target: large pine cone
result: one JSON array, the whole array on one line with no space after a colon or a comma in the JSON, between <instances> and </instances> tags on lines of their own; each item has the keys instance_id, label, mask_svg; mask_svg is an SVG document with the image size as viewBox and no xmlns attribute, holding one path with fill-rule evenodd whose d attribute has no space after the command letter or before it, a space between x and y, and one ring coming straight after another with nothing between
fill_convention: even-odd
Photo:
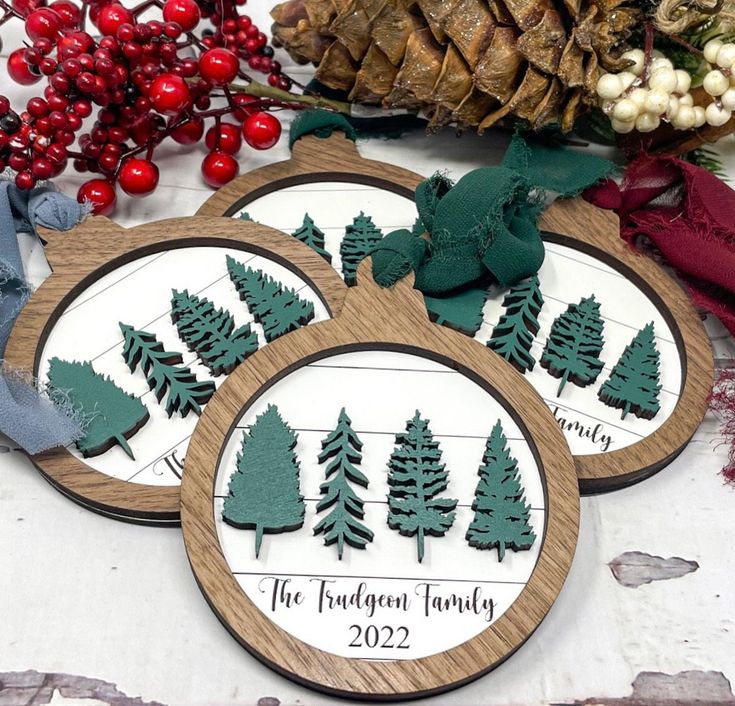
<instances>
[{"instance_id":1,"label":"large pine cone","mask_svg":"<svg viewBox=\"0 0 735 706\"><path fill-rule=\"evenodd\" d=\"M405 0L289 0L272 9L274 43L284 46L295 61L317 65L316 78L328 87L349 92L350 102L422 110L429 116L432 129L450 123L477 126L480 132L505 118L521 119L536 128L555 123L568 132L580 112L596 101L594 90L601 69L621 70L619 58L631 29L641 19L639 10L621 6L622 0Z\"/></svg>"}]
</instances>

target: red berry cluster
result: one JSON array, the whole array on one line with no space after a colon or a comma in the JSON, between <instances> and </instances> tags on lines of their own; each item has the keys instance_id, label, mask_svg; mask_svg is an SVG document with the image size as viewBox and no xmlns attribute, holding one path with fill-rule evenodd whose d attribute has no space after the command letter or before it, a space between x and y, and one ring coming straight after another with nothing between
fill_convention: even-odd
<instances>
[{"instance_id":1,"label":"red berry cluster","mask_svg":"<svg viewBox=\"0 0 735 706\"><path fill-rule=\"evenodd\" d=\"M27 86L47 78L43 95L29 99L23 112L13 111L7 98L0 96L0 168L8 166L16 171L16 185L29 189L38 181L59 175L71 159L75 170L99 175L82 185L77 198L91 201L96 213L108 213L114 208L116 185L132 196L144 196L155 190L160 174L153 158L156 147L167 137L183 145L191 145L203 138L207 119L214 123L206 132L207 155L201 164L204 182L218 188L237 176L239 165L235 158L244 140L252 149L269 149L280 139L281 124L269 110L302 106L297 102L283 102L282 92L291 89L291 80L283 74L264 33L236 8L246 0L147 0L130 9L113 0L92 0L80 6L69 0L54 0L46 7L46 0L0 0L0 24L11 16L22 17L30 44L10 54L7 69L12 80ZM268 74L267 85L257 83L243 71L241 61L254 70ZM161 8L162 20L140 20L138 15L152 6ZM96 39L84 29L87 14L102 36ZM194 33L203 18L209 20L217 29ZM232 84L238 77L243 83L241 93ZM234 122L222 120L229 115Z\"/></svg>"}]
</instances>

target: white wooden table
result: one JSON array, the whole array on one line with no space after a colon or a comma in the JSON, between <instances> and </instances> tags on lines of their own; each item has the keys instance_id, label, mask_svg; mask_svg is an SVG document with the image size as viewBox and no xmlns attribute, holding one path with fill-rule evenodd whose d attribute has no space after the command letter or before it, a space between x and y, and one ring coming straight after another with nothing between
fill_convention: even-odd
<instances>
[{"instance_id":1,"label":"white wooden table","mask_svg":"<svg viewBox=\"0 0 735 706\"><path fill-rule=\"evenodd\" d=\"M55 491L8 441L0 442L0 706L73 702L85 706L150 702L180 706L314 704L339 702L285 680L248 655L225 631L205 603L191 575L179 530L137 526L109 520L81 508ZM735 554L732 549L735 509L735 489L725 486L718 472L727 456L714 416L709 414L690 445L674 463L651 479L620 492L583 499L580 538L575 560L563 592L539 630L515 656L491 674L466 687L430 701L445 704L524 705L588 703L644 704L735 703L728 680L735 678ZM398 141L366 140L358 144L363 156L394 163L427 175L444 168L455 178L473 168L499 162L507 137L466 135L459 140L447 130L436 138L414 133ZM161 183L154 196L138 201L121 195L114 219L125 225L193 213L211 193L199 179L199 166L204 153L201 145L188 152L175 144L160 151ZM630 587L617 582L608 564L625 551L696 561L697 568L683 576ZM242 171L289 156L285 137L275 149L262 153L242 150ZM708 322L718 358L730 358L734 346L718 322ZM3 74L0 89L18 106L35 92L14 85ZM3 26L4 56L21 41L18 23ZM86 176L69 173L56 181L62 189L73 195ZM38 283L45 269L38 249L28 257L29 275ZM720 147L730 174L735 178L735 149L730 141ZM268 2L248 9L265 27ZM643 568L636 577L656 570Z\"/></svg>"}]
</instances>

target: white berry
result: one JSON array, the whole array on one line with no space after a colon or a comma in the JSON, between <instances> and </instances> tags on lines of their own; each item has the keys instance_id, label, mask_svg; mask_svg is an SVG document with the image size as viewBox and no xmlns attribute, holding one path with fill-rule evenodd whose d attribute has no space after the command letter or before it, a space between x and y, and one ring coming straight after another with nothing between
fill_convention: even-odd
<instances>
[{"instance_id":1,"label":"white berry","mask_svg":"<svg viewBox=\"0 0 735 706\"><path fill-rule=\"evenodd\" d=\"M635 123L636 129L640 132L651 132L659 126L660 120L658 116L651 113L645 112L638 116Z\"/></svg>"},{"instance_id":2,"label":"white berry","mask_svg":"<svg viewBox=\"0 0 735 706\"><path fill-rule=\"evenodd\" d=\"M666 118L669 120L673 120L677 114L679 109L679 101L677 97L673 95L671 95L668 102L668 106L666 110Z\"/></svg>"},{"instance_id":3,"label":"white berry","mask_svg":"<svg viewBox=\"0 0 735 706\"><path fill-rule=\"evenodd\" d=\"M708 94L715 97L723 94L729 88L729 80L720 70L712 70L706 74L703 80L703 88Z\"/></svg>"},{"instance_id":4,"label":"white berry","mask_svg":"<svg viewBox=\"0 0 735 706\"><path fill-rule=\"evenodd\" d=\"M649 87L653 90L661 90L667 93L671 93L676 88L677 78L673 68L657 68L652 73L649 79Z\"/></svg>"},{"instance_id":5,"label":"white berry","mask_svg":"<svg viewBox=\"0 0 735 706\"><path fill-rule=\"evenodd\" d=\"M705 110L705 114L706 122L710 125L716 127L722 126L730 120L731 116L731 111L714 102L709 104Z\"/></svg>"},{"instance_id":6,"label":"white berry","mask_svg":"<svg viewBox=\"0 0 735 706\"><path fill-rule=\"evenodd\" d=\"M651 72L664 68L673 70L673 65L671 61L667 58L663 57L659 57L652 60L650 68Z\"/></svg>"},{"instance_id":7,"label":"white berry","mask_svg":"<svg viewBox=\"0 0 735 706\"><path fill-rule=\"evenodd\" d=\"M686 93L678 97L679 103L681 105L693 106L693 97L690 93Z\"/></svg>"},{"instance_id":8,"label":"white berry","mask_svg":"<svg viewBox=\"0 0 735 706\"><path fill-rule=\"evenodd\" d=\"M650 92L644 88L639 87L632 90L628 96L628 98L641 110L644 106L647 98Z\"/></svg>"},{"instance_id":9,"label":"white berry","mask_svg":"<svg viewBox=\"0 0 735 706\"><path fill-rule=\"evenodd\" d=\"M651 90L647 95L644 106L646 111L660 115L665 112L669 104L669 95L667 92L660 90Z\"/></svg>"},{"instance_id":10,"label":"white berry","mask_svg":"<svg viewBox=\"0 0 735 706\"><path fill-rule=\"evenodd\" d=\"M620 96L623 91L623 84L619 77L615 74L603 74L598 80L596 89L599 97L605 100L615 99Z\"/></svg>"},{"instance_id":11,"label":"white berry","mask_svg":"<svg viewBox=\"0 0 735 706\"><path fill-rule=\"evenodd\" d=\"M681 95L688 93L691 86L691 77L689 73L678 68L675 72L677 80L675 92Z\"/></svg>"},{"instance_id":12,"label":"white berry","mask_svg":"<svg viewBox=\"0 0 735 706\"><path fill-rule=\"evenodd\" d=\"M671 122L675 128L684 130L692 128L695 122L695 114L693 108L688 106L680 106L677 114Z\"/></svg>"},{"instance_id":13,"label":"white berry","mask_svg":"<svg viewBox=\"0 0 735 706\"><path fill-rule=\"evenodd\" d=\"M620 58L633 62L633 64L626 69L638 76L640 76L643 70L645 59L645 55L642 49L635 49L624 52Z\"/></svg>"},{"instance_id":14,"label":"white berry","mask_svg":"<svg viewBox=\"0 0 735 706\"><path fill-rule=\"evenodd\" d=\"M701 106L694 106L693 111L694 109L695 117L694 127L698 128L704 125L706 121L706 116L705 109Z\"/></svg>"},{"instance_id":15,"label":"white berry","mask_svg":"<svg viewBox=\"0 0 735 706\"><path fill-rule=\"evenodd\" d=\"M636 119L639 113L639 108L633 101L627 98L625 98L618 101L612 111L612 116L616 119L623 122L630 122Z\"/></svg>"},{"instance_id":16,"label":"white berry","mask_svg":"<svg viewBox=\"0 0 735 706\"><path fill-rule=\"evenodd\" d=\"M726 109L731 111L735 109L735 89L729 88L720 98L722 104Z\"/></svg>"},{"instance_id":17,"label":"white berry","mask_svg":"<svg viewBox=\"0 0 735 706\"><path fill-rule=\"evenodd\" d=\"M708 41L705 45L703 49L703 53L705 60L711 64L715 64L717 59L717 53L724 43L718 39L713 39Z\"/></svg>"},{"instance_id":18,"label":"white berry","mask_svg":"<svg viewBox=\"0 0 735 706\"><path fill-rule=\"evenodd\" d=\"M611 121L611 125L614 131L621 134L626 134L631 132L635 127L635 121L624 122L613 118Z\"/></svg>"},{"instance_id":19,"label":"white berry","mask_svg":"<svg viewBox=\"0 0 735 706\"><path fill-rule=\"evenodd\" d=\"M628 89L634 82L637 78L635 74L629 71L623 71L618 74L618 78L621 80L623 87L624 91Z\"/></svg>"},{"instance_id":20,"label":"white berry","mask_svg":"<svg viewBox=\"0 0 735 706\"><path fill-rule=\"evenodd\" d=\"M723 68L730 68L735 62L735 44L729 43L725 43L719 49L716 56L716 63Z\"/></svg>"}]
</instances>

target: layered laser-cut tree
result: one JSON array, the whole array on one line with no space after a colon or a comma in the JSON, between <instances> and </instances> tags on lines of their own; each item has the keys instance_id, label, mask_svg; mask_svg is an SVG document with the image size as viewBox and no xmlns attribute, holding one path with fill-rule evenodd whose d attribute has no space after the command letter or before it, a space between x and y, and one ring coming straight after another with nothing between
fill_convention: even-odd
<instances>
[{"instance_id":1,"label":"layered laser-cut tree","mask_svg":"<svg viewBox=\"0 0 735 706\"><path fill-rule=\"evenodd\" d=\"M483 309L488 295L487 288L470 288L448 297L438 297L424 296L425 304L430 317L432 321L472 336L478 331L483 321Z\"/></svg>"},{"instance_id":2,"label":"layered laser-cut tree","mask_svg":"<svg viewBox=\"0 0 735 706\"><path fill-rule=\"evenodd\" d=\"M149 421L149 411L140 400L117 386L109 377L96 373L91 362L66 361L55 357L50 360L48 374L50 398L57 404L68 405L84 420L84 435L75 444L85 458L102 454L117 444L134 460L134 455L128 443L129 439Z\"/></svg>"},{"instance_id":3,"label":"layered laser-cut tree","mask_svg":"<svg viewBox=\"0 0 735 706\"><path fill-rule=\"evenodd\" d=\"M561 394L567 382L571 381L576 385L584 387L595 381L603 367L603 362L599 359L604 343L603 333L604 323L600 316L600 306L593 295L580 300L579 304L570 304L565 312L555 319L539 363L553 376L560 379L557 396Z\"/></svg>"},{"instance_id":4,"label":"layered laser-cut tree","mask_svg":"<svg viewBox=\"0 0 735 706\"><path fill-rule=\"evenodd\" d=\"M293 289L285 287L278 281L260 271L245 266L228 255L227 260L228 273L239 294L241 300L245 301L256 322L260 323L263 327L266 340L270 342L277 338L306 324L314 317L314 307L311 302L300 298Z\"/></svg>"},{"instance_id":5,"label":"layered laser-cut tree","mask_svg":"<svg viewBox=\"0 0 735 706\"><path fill-rule=\"evenodd\" d=\"M331 255L325 248L325 235L315 224L313 220L308 213L304 213L302 225L291 235L311 248L328 262L331 263L332 259Z\"/></svg>"},{"instance_id":6,"label":"layered laser-cut tree","mask_svg":"<svg viewBox=\"0 0 735 706\"><path fill-rule=\"evenodd\" d=\"M448 488L448 472L441 460L442 454L438 443L434 439L427 420L423 419L417 409L413 418L407 421L406 430L396 436L397 447L393 451L389 463L388 482L389 486L387 522L390 528L405 536L417 536L418 562L422 562L425 552L425 540L427 536L442 537L454 523L457 500L437 496Z\"/></svg>"},{"instance_id":7,"label":"layered laser-cut tree","mask_svg":"<svg viewBox=\"0 0 735 706\"><path fill-rule=\"evenodd\" d=\"M375 246L383 237L382 231L374 224L371 217L366 215L361 211L359 215L353 218L353 223L347 226L340 247L340 253L342 264L342 271L345 282L349 285L354 285L356 281L356 273L358 265L366 256L370 254Z\"/></svg>"},{"instance_id":8,"label":"layered laser-cut tree","mask_svg":"<svg viewBox=\"0 0 735 706\"><path fill-rule=\"evenodd\" d=\"M322 449L317 460L321 464L329 461L325 474L325 482L320 485L320 490L323 496L317 504L316 512L321 513L331 508L329 514L322 518L314 528L314 535L324 533L324 545L337 544L338 558L342 560L345 543L357 549L365 549L366 545L373 540L374 534L362 521L364 517L364 502L353 489L352 483L367 488L369 479L356 467L362 462L362 442L352 428L352 423L344 408L341 409L335 429L322 442Z\"/></svg>"},{"instance_id":9,"label":"layered laser-cut tree","mask_svg":"<svg viewBox=\"0 0 735 706\"><path fill-rule=\"evenodd\" d=\"M198 415L202 412L201 406L207 403L215 391L215 383L211 380L199 381L190 368L182 365L183 361L182 355L178 352L166 351L162 343L151 333L135 329L131 326L120 322L119 326L124 340L122 355L132 373L139 367L144 372L148 386L159 403L166 395L165 412L170 417L177 411L185 418L191 410Z\"/></svg>"},{"instance_id":10,"label":"layered laser-cut tree","mask_svg":"<svg viewBox=\"0 0 735 706\"><path fill-rule=\"evenodd\" d=\"M609 379L603 383L598 392L599 399L609 406L622 410L621 420L630 412L641 418L652 419L660 410L659 395L661 389L660 380L660 356L655 340L654 326L652 322L641 329L627 346L612 370Z\"/></svg>"},{"instance_id":11,"label":"layered laser-cut tree","mask_svg":"<svg viewBox=\"0 0 735 706\"><path fill-rule=\"evenodd\" d=\"M487 440L482 462L478 470L480 479L476 487L472 508L475 514L466 534L468 545L482 550L497 549L498 560L502 562L507 548L517 552L531 549L536 537L529 523L530 509L525 499L525 491L520 480L516 459L511 456L506 437L499 419Z\"/></svg>"},{"instance_id":12,"label":"layered laser-cut tree","mask_svg":"<svg viewBox=\"0 0 735 706\"><path fill-rule=\"evenodd\" d=\"M300 464L294 451L297 441L297 435L282 418L276 405L269 405L265 411L257 417L250 430L243 433L241 449L237 457L237 466L229 481L228 494L224 501L222 517L225 522L238 529L255 529L255 556L259 556L264 534L272 534L297 530L303 526L305 511L303 497L300 492Z\"/></svg>"},{"instance_id":13,"label":"layered laser-cut tree","mask_svg":"<svg viewBox=\"0 0 735 706\"><path fill-rule=\"evenodd\" d=\"M180 292L174 289L172 293L171 306L171 317L181 339L187 346L189 350L195 352L202 362L214 376L230 374L234 369L258 348L257 334L247 325L236 328L234 318L227 310L215 307L213 303L204 298L200 298L186 290Z\"/></svg>"},{"instance_id":14,"label":"layered laser-cut tree","mask_svg":"<svg viewBox=\"0 0 735 706\"><path fill-rule=\"evenodd\" d=\"M540 327L537 318L544 304L537 275L513 286L506 294L503 301L504 311L486 345L507 360L521 373L532 370L536 362L530 351L535 337Z\"/></svg>"}]
</instances>

